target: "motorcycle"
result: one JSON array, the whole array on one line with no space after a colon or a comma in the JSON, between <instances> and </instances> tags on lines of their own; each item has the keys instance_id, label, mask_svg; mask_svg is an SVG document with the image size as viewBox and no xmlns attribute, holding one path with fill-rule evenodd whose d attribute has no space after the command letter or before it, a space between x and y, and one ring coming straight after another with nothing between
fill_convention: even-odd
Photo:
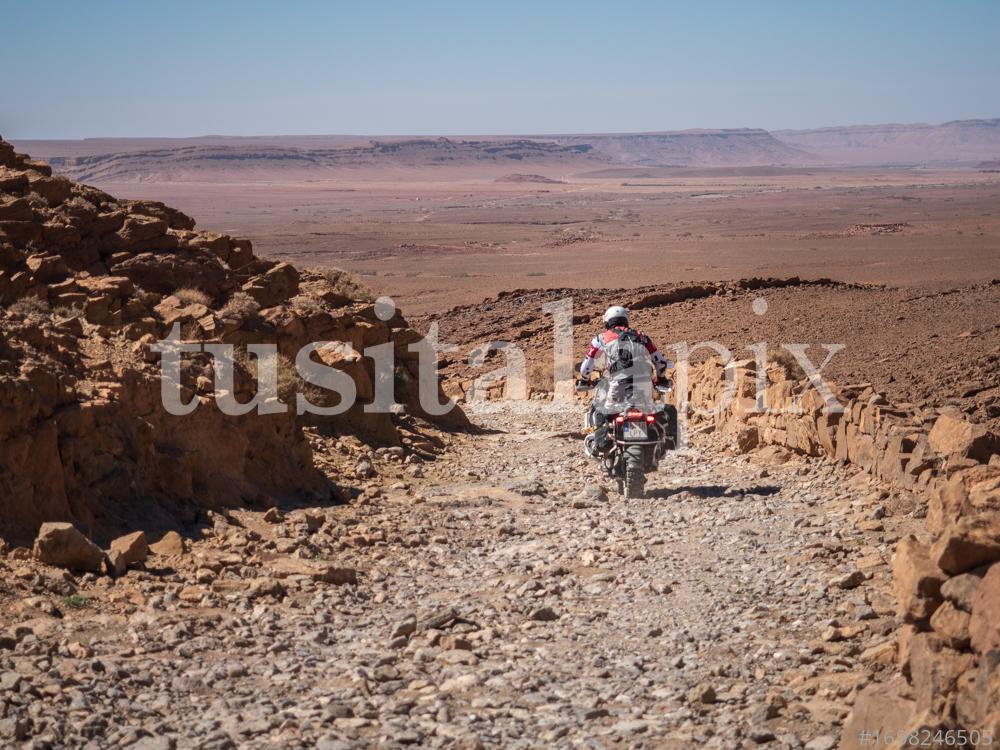
<instances>
[{"instance_id":1,"label":"motorcycle","mask_svg":"<svg viewBox=\"0 0 1000 750\"><path fill-rule=\"evenodd\" d=\"M642 397L640 390L629 385L624 388L624 399L615 405L611 412L603 412L603 424L598 410L599 398L595 396L585 418L584 450L589 456L599 459L608 476L616 481L619 493L626 499L645 497L645 475L656 470L660 460L666 451L676 448L678 441L676 408L671 404ZM577 392L593 391L608 383L600 376L597 381L581 380L577 382ZM668 380L653 386L653 392L663 396L672 392L672 383Z\"/></svg>"}]
</instances>

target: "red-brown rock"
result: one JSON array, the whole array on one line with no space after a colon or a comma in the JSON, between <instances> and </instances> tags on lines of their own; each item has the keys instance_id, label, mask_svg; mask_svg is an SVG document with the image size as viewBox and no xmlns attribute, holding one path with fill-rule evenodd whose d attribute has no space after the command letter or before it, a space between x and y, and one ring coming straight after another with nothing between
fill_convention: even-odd
<instances>
[{"instance_id":1,"label":"red-brown rock","mask_svg":"<svg viewBox=\"0 0 1000 750\"><path fill-rule=\"evenodd\" d=\"M33 552L35 558L44 563L73 570L91 572L101 572L105 553L70 523L50 522L42 524L35 541Z\"/></svg>"},{"instance_id":2,"label":"red-brown rock","mask_svg":"<svg viewBox=\"0 0 1000 750\"><path fill-rule=\"evenodd\" d=\"M1000 452L1000 437L992 433L984 426L973 423L965 419L957 412L950 411L940 414L928 436L931 449L942 455L970 458L979 462L986 462L992 454Z\"/></svg>"},{"instance_id":3,"label":"red-brown rock","mask_svg":"<svg viewBox=\"0 0 1000 750\"><path fill-rule=\"evenodd\" d=\"M969 627L972 647L979 653L984 654L990 651L1000 649L1000 564L993 564L978 587L972 601L972 611Z\"/></svg>"},{"instance_id":4,"label":"red-brown rock","mask_svg":"<svg viewBox=\"0 0 1000 750\"><path fill-rule=\"evenodd\" d=\"M927 546L911 536L901 540L898 544L892 561L893 585L897 600L898 613L903 622L925 622L934 612L943 600L939 589L947 576L931 560Z\"/></svg>"}]
</instances>

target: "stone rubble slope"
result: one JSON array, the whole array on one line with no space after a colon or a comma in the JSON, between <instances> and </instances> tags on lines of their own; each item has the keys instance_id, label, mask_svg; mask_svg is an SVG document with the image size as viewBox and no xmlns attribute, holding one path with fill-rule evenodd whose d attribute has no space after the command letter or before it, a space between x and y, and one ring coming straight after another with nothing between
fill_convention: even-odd
<instances>
[{"instance_id":1,"label":"stone rubble slope","mask_svg":"<svg viewBox=\"0 0 1000 750\"><path fill-rule=\"evenodd\" d=\"M202 405L184 419L167 414L160 402L158 360L148 347L179 324L186 339L237 345L270 341L291 359L303 344L314 341L348 342L357 350L392 341L401 373L395 397L415 419L424 416L416 395L416 359L406 347L420 338L399 314L387 322L377 319L371 302L344 295L353 290L334 277L255 257L250 241L195 229L194 219L157 202L118 200L100 190L53 175L49 167L17 153L0 140L0 393L6 407L0 417L0 534L13 542L28 544L43 521L71 521L88 535L105 539L117 531L192 521L201 509L295 498L325 501L332 495L328 480L314 464L310 447L293 413L226 417L212 403L214 369L210 356L195 353L184 364L185 399L197 397ZM387 415L363 415L360 403L327 426L336 431L352 431L373 442L401 444L403 419ZM372 394L372 370L363 360L328 352L324 361L350 374L362 399ZM239 368L236 395L245 401L253 395L254 383L247 369ZM452 427L467 424L459 409L436 421Z\"/></svg>"},{"instance_id":2,"label":"stone rubble slope","mask_svg":"<svg viewBox=\"0 0 1000 750\"><path fill-rule=\"evenodd\" d=\"M651 498L627 503L601 487L602 474L579 450L579 406L555 410L540 400L532 411L501 404L474 417L487 433L457 436L437 460L417 468L383 452L370 459L378 479L355 480L367 489L356 501L336 509L211 512L193 542L177 537L123 577L70 575L27 559L0 559L4 609L15 621L0 633L0 743L77 748L354 748L385 747L480 748L833 748L859 693L893 675L895 614L886 548L918 524L864 472L849 480L835 462L785 454L783 463L727 453L720 435L703 436L695 448L668 456L650 482Z\"/></svg>"}]
</instances>

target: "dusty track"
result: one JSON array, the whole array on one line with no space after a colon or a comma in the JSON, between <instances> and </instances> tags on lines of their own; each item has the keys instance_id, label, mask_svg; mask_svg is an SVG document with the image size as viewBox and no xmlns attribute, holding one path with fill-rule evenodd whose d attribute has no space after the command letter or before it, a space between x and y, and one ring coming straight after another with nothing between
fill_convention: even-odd
<instances>
[{"instance_id":1,"label":"dusty track","mask_svg":"<svg viewBox=\"0 0 1000 750\"><path fill-rule=\"evenodd\" d=\"M456 438L444 456L416 470L381 455L373 459L379 475L359 499L306 520L303 510L269 517L246 511L212 519L189 554L150 560L158 576L134 572L114 583L86 577L79 586L87 608L72 610L58 594L61 577L52 570L8 561L7 580L29 581L38 597L27 600L18 619L31 615L12 651L0 652L0 739L29 735L67 747L202 748L369 747L373 746L496 747L832 747L857 689L879 675L879 647L893 627L884 556L887 545L912 523L900 507L832 464L797 460L782 465L726 455L707 444L670 456L650 482L651 499L627 502L580 491L602 483L596 468L579 453L578 411L518 416L503 408L477 417L488 434ZM349 566L360 571L357 587L314 582L306 574L276 578L273 557ZM54 605L65 611L62 620L42 614Z\"/></svg>"}]
</instances>

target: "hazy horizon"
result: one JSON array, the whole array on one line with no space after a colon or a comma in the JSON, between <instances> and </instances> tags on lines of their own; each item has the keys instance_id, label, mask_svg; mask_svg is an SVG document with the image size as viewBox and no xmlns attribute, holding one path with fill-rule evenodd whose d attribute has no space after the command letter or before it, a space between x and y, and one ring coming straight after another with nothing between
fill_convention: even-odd
<instances>
[{"instance_id":1,"label":"hazy horizon","mask_svg":"<svg viewBox=\"0 0 1000 750\"><path fill-rule=\"evenodd\" d=\"M205 133L177 136L150 134L141 134L125 136L86 136L77 138L59 137L52 138L10 137L10 141L50 141L140 140L192 140L218 138L222 139L311 138L421 138L442 137L451 138L474 137L540 137L635 134L710 131L754 130L752 126L727 126L716 128L701 128L697 127L657 131L646 130L590 131L563 132L547 131L456 133L376 133L372 132L284 133ZM933 127L955 122L1000 120L997 115L971 118L952 118L939 122L879 122L833 123L812 128L790 128L780 127L764 130L768 132L822 130L827 129L899 126L904 127L928 126Z\"/></svg>"},{"instance_id":2,"label":"hazy horizon","mask_svg":"<svg viewBox=\"0 0 1000 750\"><path fill-rule=\"evenodd\" d=\"M803 129L863 124L930 123L996 117L1000 109L1000 49L992 39L1000 23L1000 3L975 1L956 6L925 2L752 5L720 2L707 7L636 0L608 9L599 3L551 3L540 6L518 0L502 7L436 2L402 6L332 4L303 0L280 7L258 1L231 6L182 2L168 8L112 2L93 7L62 1L46 5L12 5L4 9L10 34L0 49L0 62L8 72L0 99L0 134L16 140L140 137L296 135L498 135L648 132L728 128Z\"/></svg>"}]
</instances>

